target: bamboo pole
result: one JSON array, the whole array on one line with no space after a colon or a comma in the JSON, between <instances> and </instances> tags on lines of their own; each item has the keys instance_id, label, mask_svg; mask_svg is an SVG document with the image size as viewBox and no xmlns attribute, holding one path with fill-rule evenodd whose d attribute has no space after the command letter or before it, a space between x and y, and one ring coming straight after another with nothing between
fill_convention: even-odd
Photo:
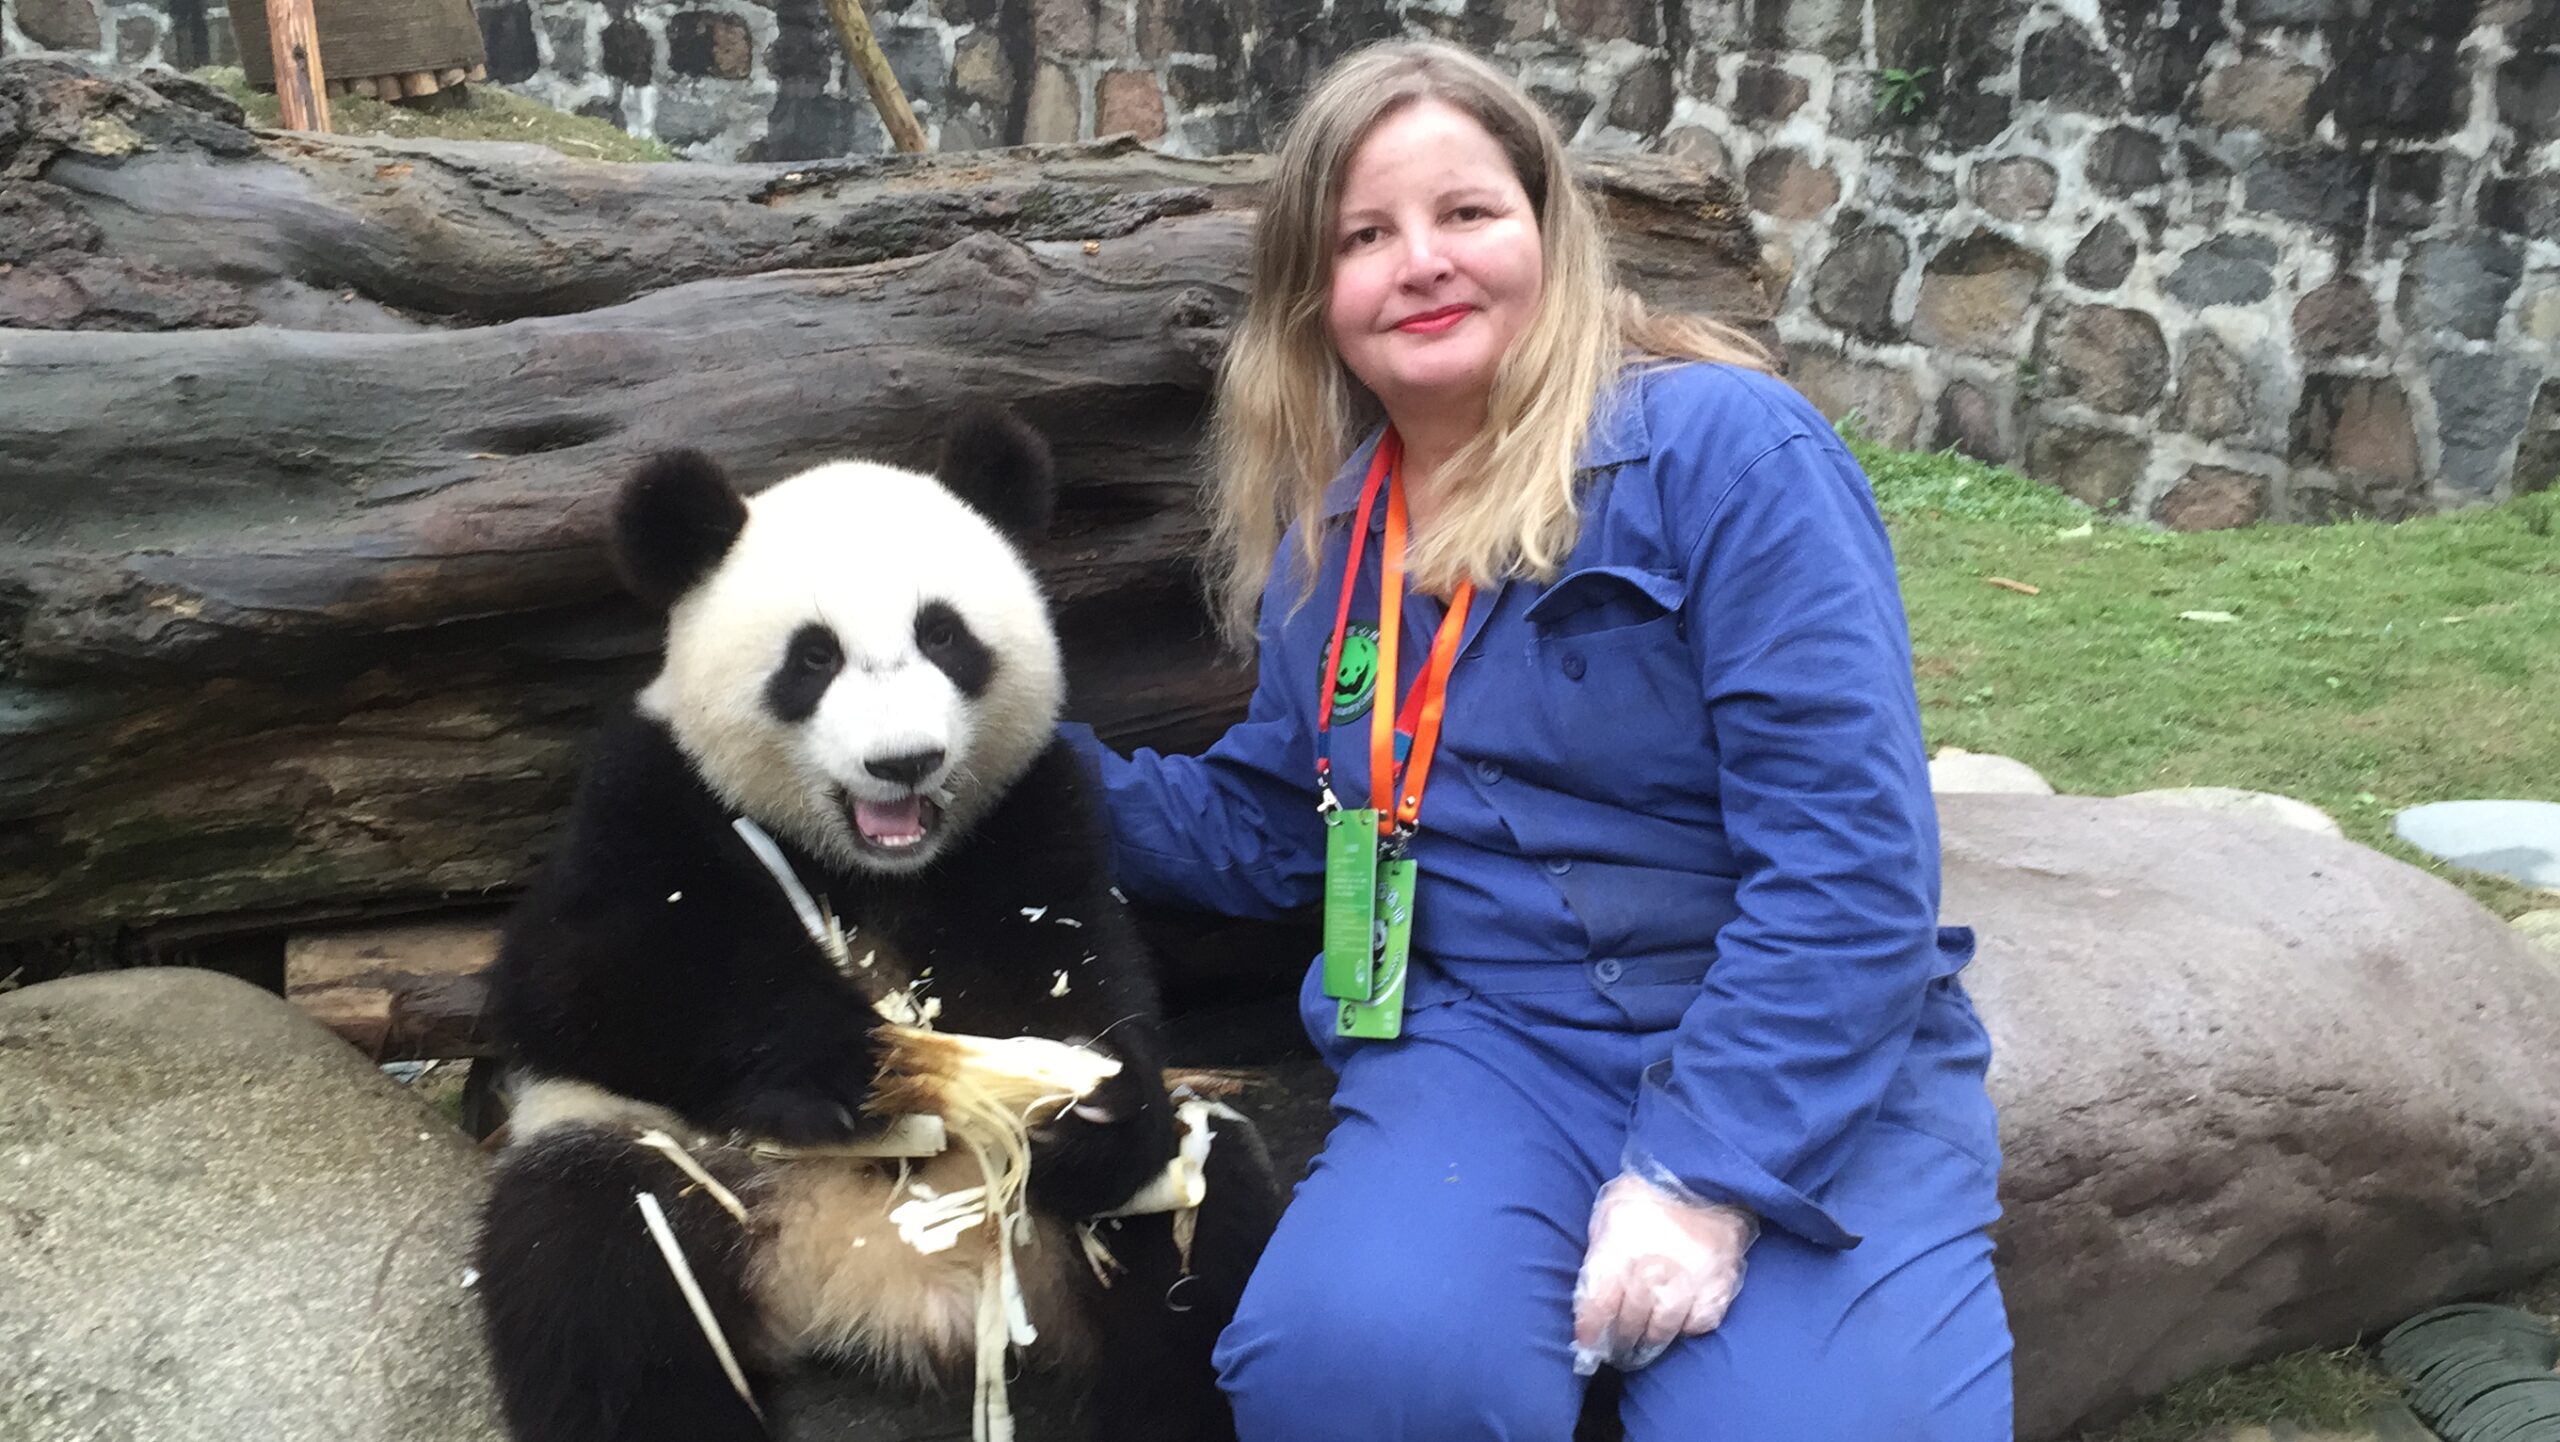
<instances>
[{"instance_id":1,"label":"bamboo pole","mask_svg":"<svg viewBox=\"0 0 2560 1442\"><path fill-rule=\"evenodd\" d=\"M882 51L859 0L825 0L850 60L860 73L893 144L900 152L921 153L927 148L924 133Z\"/></svg>"},{"instance_id":2,"label":"bamboo pole","mask_svg":"<svg viewBox=\"0 0 2560 1442\"><path fill-rule=\"evenodd\" d=\"M331 128L326 83L311 0L264 0L276 90L281 105L281 122L286 129L325 132Z\"/></svg>"}]
</instances>

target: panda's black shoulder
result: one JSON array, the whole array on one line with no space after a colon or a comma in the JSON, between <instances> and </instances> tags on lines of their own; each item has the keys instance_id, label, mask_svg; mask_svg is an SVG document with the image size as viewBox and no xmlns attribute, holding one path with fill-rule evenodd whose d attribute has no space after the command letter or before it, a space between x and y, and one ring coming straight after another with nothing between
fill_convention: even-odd
<instances>
[{"instance_id":1,"label":"panda's black shoulder","mask_svg":"<svg viewBox=\"0 0 2560 1442\"><path fill-rule=\"evenodd\" d=\"M544 866L541 888L582 892L655 889L671 870L685 869L727 835L725 813L663 722L625 706L599 729L580 773L561 842Z\"/></svg>"}]
</instances>

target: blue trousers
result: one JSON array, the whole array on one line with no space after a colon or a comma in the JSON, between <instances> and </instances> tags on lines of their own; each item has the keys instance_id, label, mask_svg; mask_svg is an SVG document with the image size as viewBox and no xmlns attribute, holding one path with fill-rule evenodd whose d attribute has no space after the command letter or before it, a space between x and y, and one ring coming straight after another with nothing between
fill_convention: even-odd
<instances>
[{"instance_id":1,"label":"blue trousers","mask_svg":"<svg viewBox=\"0 0 2560 1442\"><path fill-rule=\"evenodd\" d=\"M1338 1079L1335 1128L1292 1201L1217 1349L1217 1366L1245 1442L1568 1442L1587 1386L1571 1369L1570 1304L1597 1189L1616 1173L1641 1068L1669 1052L1668 1031L1632 1031L1584 986L1493 996L1430 986L1419 967L1405 1037L1391 1042L1337 1040L1312 972L1301 1009ZM1924 1129L1880 1119L1820 1198L1861 1244L1826 1250L1770 1226L1751 1249L1740 1293L1723 1323L1627 1377L1621 1411L1629 1442L2012 1442L2010 1338L1986 1233L1998 1210L1981 1065L1988 1048L1961 990L1950 980L1931 996L1914 1049L1914 1070L1945 1096L1951 1124Z\"/></svg>"}]
</instances>

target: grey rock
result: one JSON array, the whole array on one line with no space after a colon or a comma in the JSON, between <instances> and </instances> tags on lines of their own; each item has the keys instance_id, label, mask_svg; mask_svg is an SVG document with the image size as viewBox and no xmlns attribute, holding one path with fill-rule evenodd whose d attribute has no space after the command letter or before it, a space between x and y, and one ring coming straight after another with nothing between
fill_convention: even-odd
<instances>
[{"instance_id":1,"label":"grey rock","mask_svg":"<svg viewBox=\"0 0 2560 1442\"><path fill-rule=\"evenodd\" d=\"M2473 495L2488 495L2510 476L2509 464L2525 431L2540 377L2534 363L2501 352L2479 354L2445 353L2431 359L2427 371L2436 405L2442 476L2446 485Z\"/></svg>"},{"instance_id":2,"label":"grey rock","mask_svg":"<svg viewBox=\"0 0 2560 1442\"><path fill-rule=\"evenodd\" d=\"M1981 955L1965 975L1994 1040L1992 1088L2003 1114L2005 1220L1994 1233L2017 1345L2018 1438L2046 1439L2198 1372L2299 1347L2346 1345L2434 1304L2518 1284L2559 1260L2560 1069L2550 1065L2549 1038L2560 1033L2560 976L2493 914L2426 872L2342 840L2237 816L2087 797L1941 796L1947 922L1976 928Z\"/></svg>"},{"instance_id":3,"label":"grey rock","mask_svg":"<svg viewBox=\"0 0 2560 1442\"><path fill-rule=\"evenodd\" d=\"M2092 305L2047 314L2038 342L2038 355L2055 394L2075 396L2096 409L2121 415L2146 411L2160 399L2169 376L2168 350L2157 320L2144 312L2118 307Z\"/></svg>"},{"instance_id":4,"label":"grey rock","mask_svg":"<svg viewBox=\"0 0 2560 1442\"><path fill-rule=\"evenodd\" d=\"M656 138L672 148L687 149L716 139L727 127L729 117L723 107L700 99L661 93L651 124Z\"/></svg>"},{"instance_id":5,"label":"grey rock","mask_svg":"<svg viewBox=\"0 0 2560 1442\"><path fill-rule=\"evenodd\" d=\"M2174 298L2193 306L2255 304L2273 292L2275 267L2281 254L2275 242L2262 236L2225 234L2204 242L2186 253L2164 284Z\"/></svg>"},{"instance_id":6,"label":"grey rock","mask_svg":"<svg viewBox=\"0 0 2560 1442\"><path fill-rule=\"evenodd\" d=\"M1908 446L1916 436L1922 416L1922 405L1916 381L1904 370L1852 359L1838 351L1819 346L1790 346L1788 378L1828 418L1837 423L1855 416L1862 434L1884 445Z\"/></svg>"},{"instance_id":7,"label":"grey rock","mask_svg":"<svg viewBox=\"0 0 2560 1442\"><path fill-rule=\"evenodd\" d=\"M2260 27L2306 27L2316 25L2333 17L2339 0L2239 0L2238 15L2243 26Z\"/></svg>"},{"instance_id":8,"label":"grey rock","mask_svg":"<svg viewBox=\"0 0 2560 1442\"><path fill-rule=\"evenodd\" d=\"M2378 342L2379 310L2367 285L2355 276L2341 275L2304 296L2295 308L2293 321L2296 344L2305 354L2315 356L2371 354Z\"/></svg>"},{"instance_id":9,"label":"grey rock","mask_svg":"<svg viewBox=\"0 0 2560 1442\"><path fill-rule=\"evenodd\" d=\"M534 31L534 20L529 0L505 0L501 4L482 5L477 11L491 80L503 84L516 84L530 79L542 69ZM582 73L585 60L583 48L576 62ZM215 28L228 31L228 25Z\"/></svg>"},{"instance_id":10,"label":"grey rock","mask_svg":"<svg viewBox=\"0 0 2560 1442\"><path fill-rule=\"evenodd\" d=\"M2267 476L2220 466L2200 465L2193 467L2151 506L2152 518L2172 530L2191 532L2234 528L2253 524L2265 517L2270 486Z\"/></svg>"},{"instance_id":11,"label":"grey rock","mask_svg":"<svg viewBox=\"0 0 2560 1442\"><path fill-rule=\"evenodd\" d=\"M2499 117L2530 145L2560 137L2560 51L2519 54L2501 65L2496 79L2496 95Z\"/></svg>"},{"instance_id":12,"label":"grey rock","mask_svg":"<svg viewBox=\"0 0 2560 1442\"><path fill-rule=\"evenodd\" d=\"M647 86L654 79L656 68L656 41L644 24L629 15L620 15L606 24L601 33L601 67L606 75L629 86Z\"/></svg>"},{"instance_id":13,"label":"grey rock","mask_svg":"<svg viewBox=\"0 0 2560 1442\"><path fill-rule=\"evenodd\" d=\"M2507 303L2520 284L2524 266L2522 248L2512 241L2489 234L2425 241L2413 247L2402 274L2397 311L2404 327L2413 332L2446 331L2474 340L2493 339Z\"/></svg>"},{"instance_id":14,"label":"grey rock","mask_svg":"<svg viewBox=\"0 0 2560 1442\"><path fill-rule=\"evenodd\" d=\"M1669 67L1661 61L1646 61L1631 69L1619 82L1611 97L1608 115L1609 123L1621 129L1648 136L1658 133L1670 121L1676 96Z\"/></svg>"},{"instance_id":15,"label":"grey rock","mask_svg":"<svg viewBox=\"0 0 2560 1442\"><path fill-rule=\"evenodd\" d=\"M2375 186L2375 211L2378 225L2411 232L2429 229L2443 212L2447 194L2459 195L2466 189L2464 162L2439 152L2394 152L2381 156Z\"/></svg>"},{"instance_id":16,"label":"grey rock","mask_svg":"<svg viewBox=\"0 0 2560 1442\"><path fill-rule=\"evenodd\" d=\"M1955 380L1942 389L1937 403L1937 427L1934 444L1994 464L2006 464L2012 457L2005 408L2001 399L1989 390L1969 380Z\"/></svg>"},{"instance_id":17,"label":"grey rock","mask_svg":"<svg viewBox=\"0 0 2560 1442\"><path fill-rule=\"evenodd\" d=\"M2398 382L2385 378L2314 375L2307 377L2292 424L2291 448L2296 455L2340 470L2385 479L2414 482L2418 475L2418 451L2414 420L2407 396Z\"/></svg>"},{"instance_id":18,"label":"grey rock","mask_svg":"<svg viewBox=\"0 0 2560 1442\"><path fill-rule=\"evenodd\" d=\"M2513 473L2515 491L2519 494L2538 492L2560 481L2560 378L2542 382L2518 448Z\"/></svg>"},{"instance_id":19,"label":"grey rock","mask_svg":"<svg viewBox=\"0 0 2560 1442\"><path fill-rule=\"evenodd\" d=\"M116 23L116 48L118 64L137 65L150 60L158 49L162 32L158 20L150 15L125 16Z\"/></svg>"},{"instance_id":20,"label":"grey rock","mask_svg":"<svg viewBox=\"0 0 2560 1442\"><path fill-rule=\"evenodd\" d=\"M2038 415L2028 425L2024 469L2029 475L2052 484L2086 505L2105 511L2120 511L2138 487L2150 464L2150 447L2140 438L2105 429Z\"/></svg>"},{"instance_id":21,"label":"grey rock","mask_svg":"<svg viewBox=\"0 0 2560 1442\"><path fill-rule=\"evenodd\" d=\"M2060 108L2105 114L2122 109L2122 83L2115 65L2079 24L2066 20L2028 36L2021 55L2017 94L2022 100L2044 100Z\"/></svg>"},{"instance_id":22,"label":"grey rock","mask_svg":"<svg viewBox=\"0 0 2560 1442\"><path fill-rule=\"evenodd\" d=\"M1937 215L1956 203L1956 177L1933 168L1919 156L1876 156L1866 163L1866 200L1906 215Z\"/></svg>"},{"instance_id":23,"label":"grey rock","mask_svg":"<svg viewBox=\"0 0 2560 1442\"><path fill-rule=\"evenodd\" d=\"M2344 229L2363 223L2369 202L2373 168L2371 157L2340 150L2303 147L2269 152L2249 168L2244 177L2244 201L2249 209L2312 225Z\"/></svg>"},{"instance_id":24,"label":"grey rock","mask_svg":"<svg viewBox=\"0 0 2560 1442\"><path fill-rule=\"evenodd\" d=\"M557 79L574 82L586 78L591 64L591 47L586 14L548 14L543 22L551 45L551 72ZM482 10L484 42L490 38L489 11ZM492 43L489 48L494 64L497 54L497 47Z\"/></svg>"},{"instance_id":25,"label":"grey rock","mask_svg":"<svg viewBox=\"0 0 2560 1442\"><path fill-rule=\"evenodd\" d=\"M485 1168L472 1143L294 1006L244 983L201 971L138 970L51 981L0 997L0 1153L10 1181L0 1196L0 1328L0 1434L18 1442L241 1442L501 1442L466 1275Z\"/></svg>"},{"instance_id":26,"label":"grey rock","mask_svg":"<svg viewBox=\"0 0 2560 1442\"><path fill-rule=\"evenodd\" d=\"M1914 335L1928 345L2002 357L2014 355L2017 337L2050 266L2043 257L1992 230L1980 229L1943 247L1925 266L1912 321Z\"/></svg>"},{"instance_id":27,"label":"grey rock","mask_svg":"<svg viewBox=\"0 0 2560 1442\"><path fill-rule=\"evenodd\" d=\"M1827 127L1833 137L1845 140L1865 139L1880 130L1878 75L1874 71L1842 68L1833 75Z\"/></svg>"},{"instance_id":28,"label":"grey rock","mask_svg":"<svg viewBox=\"0 0 2560 1442\"><path fill-rule=\"evenodd\" d=\"M1809 84L1805 79L1771 64L1750 64L1737 73L1732 110L1736 118L1748 122L1773 125L1794 114L1805 102L1809 94Z\"/></svg>"},{"instance_id":29,"label":"grey rock","mask_svg":"<svg viewBox=\"0 0 2560 1442\"><path fill-rule=\"evenodd\" d=\"M1971 182L1976 202L1993 215L2013 222L2041 219L2051 211L2057 192L2058 178L2052 166L2035 157L2008 157L1976 165Z\"/></svg>"},{"instance_id":30,"label":"grey rock","mask_svg":"<svg viewBox=\"0 0 2560 1442\"><path fill-rule=\"evenodd\" d=\"M1969 793L2055 794L2052 785L2033 767L2009 757L1988 753L1976 753L1952 746L1944 746L1929 761L1930 788L1936 794Z\"/></svg>"},{"instance_id":31,"label":"grey rock","mask_svg":"<svg viewBox=\"0 0 2560 1442\"><path fill-rule=\"evenodd\" d=\"M1813 302L1818 315L1844 331L1870 339L1890 339L1900 332L1893 313L1895 291L1911 260L1908 242L1897 232L1885 227L1866 227L1837 240L1814 273Z\"/></svg>"},{"instance_id":32,"label":"grey rock","mask_svg":"<svg viewBox=\"0 0 2560 1442\"><path fill-rule=\"evenodd\" d=\"M2118 125L2092 138L2084 158L2084 169L2093 187L2103 193L2123 197L2158 184L2167 178L2167 144L2161 138L2146 131Z\"/></svg>"},{"instance_id":33,"label":"grey rock","mask_svg":"<svg viewBox=\"0 0 2560 1442\"><path fill-rule=\"evenodd\" d=\"M2242 358L2211 333L2200 333L2192 340L2180 368L2173 419L2180 429L2206 439L2223 439L2246 434L2256 425L2255 381L2250 369Z\"/></svg>"},{"instance_id":34,"label":"grey rock","mask_svg":"<svg viewBox=\"0 0 2560 1442\"><path fill-rule=\"evenodd\" d=\"M2097 291L2112 290L2127 278L2137 257L2133 236L2120 221L2110 218L2092 227L2067 261L2065 274L2076 284Z\"/></svg>"},{"instance_id":35,"label":"grey rock","mask_svg":"<svg viewBox=\"0 0 2560 1442\"><path fill-rule=\"evenodd\" d=\"M2471 869L2493 873L2539 887L2560 888L2560 803L2535 800L2479 799L2432 803L2403 810L2394 819L2394 831L2404 840L2431 855Z\"/></svg>"},{"instance_id":36,"label":"grey rock","mask_svg":"<svg viewBox=\"0 0 2560 1442\"><path fill-rule=\"evenodd\" d=\"M16 9L17 26L39 47L70 51L95 51L102 47L104 39L97 10L89 0L19 0Z\"/></svg>"}]
</instances>

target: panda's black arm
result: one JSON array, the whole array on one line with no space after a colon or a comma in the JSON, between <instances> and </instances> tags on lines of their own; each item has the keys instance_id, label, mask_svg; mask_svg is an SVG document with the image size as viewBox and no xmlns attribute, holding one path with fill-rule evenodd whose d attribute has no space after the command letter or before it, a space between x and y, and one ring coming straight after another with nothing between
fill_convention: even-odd
<instances>
[{"instance_id":1,"label":"panda's black arm","mask_svg":"<svg viewBox=\"0 0 2560 1442\"><path fill-rule=\"evenodd\" d=\"M998 1035L1027 1033L1092 1043L1121 1062L1119 1073L1086 1102L1086 1115L1071 1114L1036 1135L1030 1186L1043 1207L1068 1215L1090 1215L1116 1207L1158 1176L1177 1150L1173 1110L1164 1088L1160 1006L1147 951L1124 904L1113 895L1102 866L1107 849L1099 803L1071 750L1055 744L1020 779L936 880L945 899L928 909L941 916L983 919L946 932L941 943L954 952L1006 958L999 973L974 975L951 1001L943 1026Z\"/></svg>"},{"instance_id":2,"label":"panda's black arm","mask_svg":"<svg viewBox=\"0 0 2560 1442\"><path fill-rule=\"evenodd\" d=\"M741 1129L796 1142L836 1140L852 1133L877 1067L874 1014L799 930L787 903L728 828L726 817L657 726L634 718L608 730L580 788L563 844L509 921L492 990L493 1021L508 1051L539 1073L576 1078L672 1108L704 1126Z\"/></svg>"}]
</instances>

